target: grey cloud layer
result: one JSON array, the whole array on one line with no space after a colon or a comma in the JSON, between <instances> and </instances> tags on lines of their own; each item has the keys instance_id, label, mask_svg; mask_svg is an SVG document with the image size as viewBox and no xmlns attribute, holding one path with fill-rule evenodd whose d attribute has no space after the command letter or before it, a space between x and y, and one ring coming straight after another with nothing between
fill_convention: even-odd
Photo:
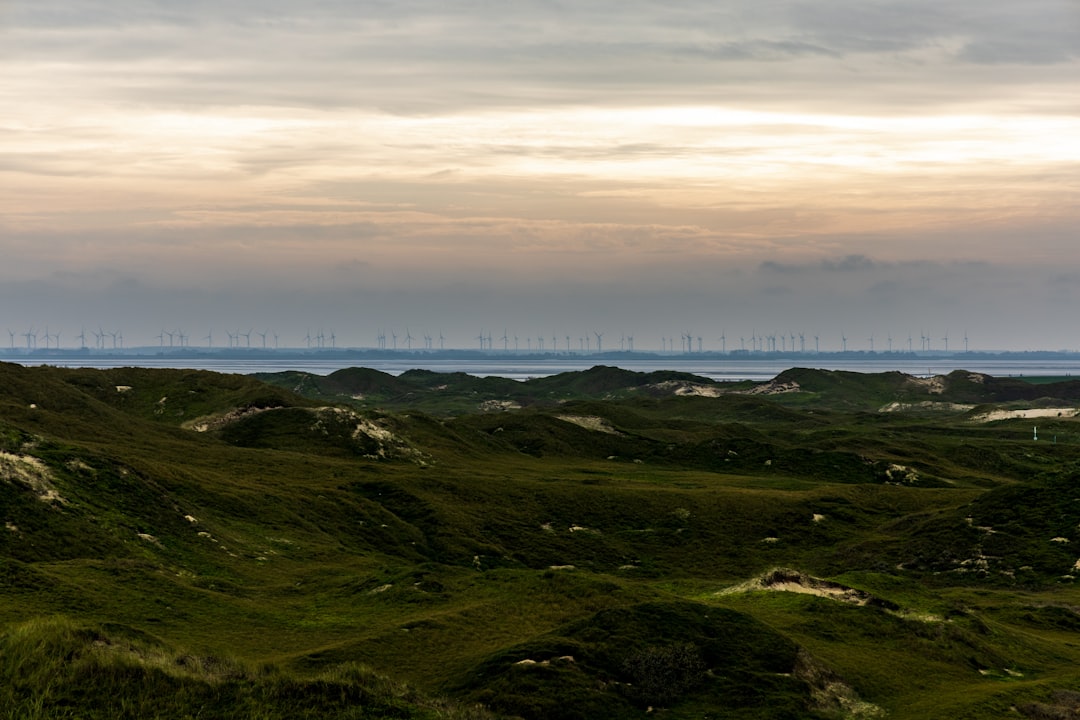
<instances>
[{"instance_id":1,"label":"grey cloud layer","mask_svg":"<svg viewBox=\"0 0 1080 720\"><path fill-rule=\"evenodd\" d=\"M1022 3L980 0L869 2L862 0L795 1L717 6L714 2L489 3L485 2L240 2L202 3L43 0L18 4L6 14L3 55L24 62L75 62L97 70L119 98L167 103L350 106L408 112L467 105L510 105L540 101L632 104L648 92L649 102L689 103L703 93L728 92L733 103L764 100L814 103L840 99L859 89L895 87L902 100L940 101L943 87L961 96L1033 80L977 65L1043 65L1039 83L1067 82L1069 69L1080 57L1080 11L1072 0L1034 0Z\"/></svg>"}]
</instances>

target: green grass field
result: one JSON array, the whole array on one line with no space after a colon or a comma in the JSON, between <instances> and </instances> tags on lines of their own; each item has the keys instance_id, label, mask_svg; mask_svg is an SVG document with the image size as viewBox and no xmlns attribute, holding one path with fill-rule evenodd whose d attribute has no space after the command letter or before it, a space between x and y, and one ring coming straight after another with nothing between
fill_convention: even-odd
<instances>
[{"instance_id":1,"label":"green grass field","mask_svg":"<svg viewBox=\"0 0 1080 720\"><path fill-rule=\"evenodd\" d=\"M1068 379L1040 385L955 372L932 385L900 376L791 370L770 384L720 384L679 373L639 374L606 367L525 383L414 371L397 378L360 368L321 378L295 373L255 378L190 371L127 369L101 371L0 366L0 718L735 718L929 718L1072 717L1080 681L1080 492L1080 422L1066 415L1039 418L1041 441L1033 441L1030 419L979 420L989 408L1073 408L1080 384Z\"/></svg>"}]
</instances>

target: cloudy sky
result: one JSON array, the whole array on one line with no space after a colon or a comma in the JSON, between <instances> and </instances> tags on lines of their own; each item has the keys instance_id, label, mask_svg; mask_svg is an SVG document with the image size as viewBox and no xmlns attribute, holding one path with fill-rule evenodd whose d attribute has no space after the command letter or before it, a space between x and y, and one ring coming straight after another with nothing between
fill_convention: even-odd
<instances>
[{"instance_id":1,"label":"cloudy sky","mask_svg":"<svg viewBox=\"0 0 1080 720\"><path fill-rule=\"evenodd\" d=\"M968 335L973 349L1080 347L1080 4L1074 0L668 0L519 0L510 4L476 0L0 0L0 330L19 333L48 326L69 345L81 327L122 330L126 344L154 344L161 329L184 329L197 345L234 329L272 329L284 344L301 345L308 329L333 329L339 345L374 346L378 331L445 334L448 346L475 347L479 332L534 338L603 332L607 348L628 333L642 350L689 331L715 350L768 332L819 335L822 349L865 348L932 336L935 348Z\"/></svg>"}]
</instances>

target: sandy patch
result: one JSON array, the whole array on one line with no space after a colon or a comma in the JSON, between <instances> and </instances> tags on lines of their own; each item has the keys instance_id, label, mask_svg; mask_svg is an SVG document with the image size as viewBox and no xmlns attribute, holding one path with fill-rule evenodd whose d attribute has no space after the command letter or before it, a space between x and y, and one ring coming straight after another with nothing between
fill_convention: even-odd
<instances>
[{"instance_id":1,"label":"sandy patch","mask_svg":"<svg viewBox=\"0 0 1080 720\"><path fill-rule=\"evenodd\" d=\"M919 480L918 472L914 469L903 465L894 463L889 465L885 472L886 482L893 484L916 484Z\"/></svg>"},{"instance_id":2,"label":"sandy patch","mask_svg":"<svg viewBox=\"0 0 1080 720\"><path fill-rule=\"evenodd\" d=\"M0 452L0 479L28 486L36 493L37 499L43 502L56 502L65 503L66 501L58 492L55 487L52 474L47 465L37 458L29 455L17 455L5 452Z\"/></svg>"},{"instance_id":3,"label":"sandy patch","mask_svg":"<svg viewBox=\"0 0 1080 720\"><path fill-rule=\"evenodd\" d=\"M909 376L906 381L908 385L913 386L925 391L930 394L941 394L945 391L946 377L938 375L927 378L921 378L913 376Z\"/></svg>"},{"instance_id":4,"label":"sandy patch","mask_svg":"<svg viewBox=\"0 0 1080 720\"><path fill-rule=\"evenodd\" d=\"M222 414L217 415L203 416L184 423L180 427L201 433L215 430L238 421L246 417L275 409L276 408L239 408Z\"/></svg>"},{"instance_id":5,"label":"sandy patch","mask_svg":"<svg viewBox=\"0 0 1080 720\"><path fill-rule=\"evenodd\" d=\"M679 396L719 397L724 391L714 386L684 381L673 380L669 380L649 386L651 389Z\"/></svg>"},{"instance_id":6,"label":"sandy patch","mask_svg":"<svg viewBox=\"0 0 1080 720\"><path fill-rule=\"evenodd\" d=\"M1071 418L1080 415L1080 408L1031 408L1027 409L1000 409L982 413L971 418L972 422L988 422L1015 419L1025 419L1051 417Z\"/></svg>"},{"instance_id":7,"label":"sandy patch","mask_svg":"<svg viewBox=\"0 0 1080 720\"><path fill-rule=\"evenodd\" d=\"M855 605L877 605L892 609L900 609L891 603L877 598L868 592L849 587L835 582L813 577L793 569L774 569L752 580L721 591L716 594L721 595L755 591L774 591L807 594Z\"/></svg>"},{"instance_id":8,"label":"sandy patch","mask_svg":"<svg viewBox=\"0 0 1080 720\"><path fill-rule=\"evenodd\" d=\"M793 381L787 382L779 382L775 379L764 384L756 386L748 390L739 392L738 394L757 395L772 395L797 392L801 392L801 387L798 383Z\"/></svg>"},{"instance_id":9,"label":"sandy patch","mask_svg":"<svg viewBox=\"0 0 1080 720\"><path fill-rule=\"evenodd\" d=\"M915 403L891 402L878 409L878 412L886 413L893 412L920 411L941 412L966 412L972 410L976 405L945 402L923 401Z\"/></svg>"},{"instance_id":10,"label":"sandy patch","mask_svg":"<svg viewBox=\"0 0 1080 720\"><path fill-rule=\"evenodd\" d=\"M606 419L596 416L584 416L560 415L556 417L560 420L571 423L586 429L614 435L621 435L621 433L612 427Z\"/></svg>"},{"instance_id":11,"label":"sandy patch","mask_svg":"<svg viewBox=\"0 0 1080 720\"><path fill-rule=\"evenodd\" d=\"M521 404L514 401L487 400L479 404L478 407L482 412L501 412L511 410L521 409Z\"/></svg>"}]
</instances>

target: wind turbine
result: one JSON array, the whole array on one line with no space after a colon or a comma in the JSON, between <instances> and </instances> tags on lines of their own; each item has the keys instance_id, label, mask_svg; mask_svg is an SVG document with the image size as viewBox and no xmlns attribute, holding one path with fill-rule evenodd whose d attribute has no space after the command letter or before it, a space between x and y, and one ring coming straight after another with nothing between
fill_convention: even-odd
<instances>
[{"instance_id":1,"label":"wind turbine","mask_svg":"<svg viewBox=\"0 0 1080 720\"><path fill-rule=\"evenodd\" d=\"M503 342L504 346L504 352L508 352L508 344L509 340L507 331L504 327L504 335L500 338Z\"/></svg>"},{"instance_id":2,"label":"wind turbine","mask_svg":"<svg viewBox=\"0 0 1080 720\"><path fill-rule=\"evenodd\" d=\"M405 339L406 345L408 350L411 350L411 343L413 339L410 332L408 328L406 330L406 335Z\"/></svg>"},{"instance_id":3,"label":"wind turbine","mask_svg":"<svg viewBox=\"0 0 1080 720\"><path fill-rule=\"evenodd\" d=\"M814 336L815 344L815 354L819 354L820 350L819 349L819 335L815 334Z\"/></svg>"},{"instance_id":4,"label":"wind turbine","mask_svg":"<svg viewBox=\"0 0 1080 720\"><path fill-rule=\"evenodd\" d=\"M868 339L869 341L870 352L873 353L874 351L874 338L872 334Z\"/></svg>"},{"instance_id":5,"label":"wind turbine","mask_svg":"<svg viewBox=\"0 0 1080 720\"><path fill-rule=\"evenodd\" d=\"M847 347L846 345L847 339L843 332L841 333L842 343L842 348L843 352L847 352Z\"/></svg>"},{"instance_id":6,"label":"wind turbine","mask_svg":"<svg viewBox=\"0 0 1080 720\"><path fill-rule=\"evenodd\" d=\"M540 352L544 352L544 339L543 335L539 335L537 339L538 339L538 351Z\"/></svg>"},{"instance_id":7,"label":"wind turbine","mask_svg":"<svg viewBox=\"0 0 1080 720\"><path fill-rule=\"evenodd\" d=\"M630 352L634 352L634 336L630 334L627 338L628 344L628 348Z\"/></svg>"},{"instance_id":8,"label":"wind turbine","mask_svg":"<svg viewBox=\"0 0 1080 720\"><path fill-rule=\"evenodd\" d=\"M724 333L722 332L721 336L719 338L722 344L722 353L726 354L726 338Z\"/></svg>"},{"instance_id":9,"label":"wind turbine","mask_svg":"<svg viewBox=\"0 0 1080 720\"><path fill-rule=\"evenodd\" d=\"M8 329L8 331L10 338L10 344L11 350L14 350L14 342L15 332Z\"/></svg>"},{"instance_id":10,"label":"wind turbine","mask_svg":"<svg viewBox=\"0 0 1080 720\"><path fill-rule=\"evenodd\" d=\"M261 344L263 349L267 348L266 347L266 337L269 331L261 331L263 332L256 331L255 334L261 337Z\"/></svg>"},{"instance_id":11,"label":"wind turbine","mask_svg":"<svg viewBox=\"0 0 1080 720\"><path fill-rule=\"evenodd\" d=\"M963 340L964 342L964 349L965 355L968 351L968 338L966 330L965 331Z\"/></svg>"},{"instance_id":12,"label":"wind turbine","mask_svg":"<svg viewBox=\"0 0 1080 720\"><path fill-rule=\"evenodd\" d=\"M207 336L206 335L203 339L207 340L207 345L208 349L213 347L212 338L212 330L209 330Z\"/></svg>"},{"instance_id":13,"label":"wind turbine","mask_svg":"<svg viewBox=\"0 0 1080 720\"><path fill-rule=\"evenodd\" d=\"M440 342L440 350L444 350L444 337L441 331L440 332L439 338Z\"/></svg>"},{"instance_id":14,"label":"wind turbine","mask_svg":"<svg viewBox=\"0 0 1080 720\"><path fill-rule=\"evenodd\" d=\"M805 337L804 333L800 332L798 336L800 344L800 353L803 354L805 353Z\"/></svg>"},{"instance_id":15,"label":"wind turbine","mask_svg":"<svg viewBox=\"0 0 1080 720\"><path fill-rule=\"evenodd\" d=\"M944 350L947 354L948 352L948 332L946 331L943 338L944 344Z\"/></svg>"},{"instance_id":16,"label":"wind turbine","mask_svg":"<svg viewBox=\"0 0 1080 720\"><path fill-rule=\"evenodd\" d=\"M80 349L86 349L85 336L85 328L82 328L79 335L75 336L80 342Z\"/></svg>"}]
</instances>

